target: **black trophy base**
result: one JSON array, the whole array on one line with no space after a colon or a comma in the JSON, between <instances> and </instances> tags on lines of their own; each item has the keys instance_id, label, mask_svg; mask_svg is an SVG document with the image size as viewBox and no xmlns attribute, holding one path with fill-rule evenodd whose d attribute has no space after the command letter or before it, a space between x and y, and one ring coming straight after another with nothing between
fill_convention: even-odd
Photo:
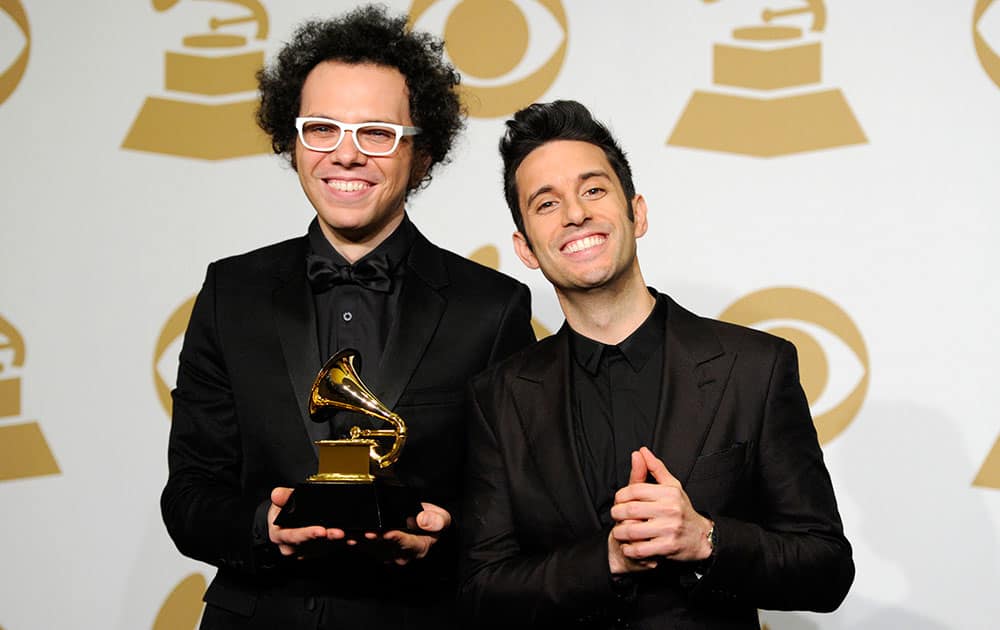
<instances>
[{"instance_id":1,"label":"black trophy base","mask_svg":"<svg viewBox=\"0 0 1000 630\"><path fill-rule=\"evenodd\" d=\"M410 487L378 478L370 483L350 483L304 482L297 485L288 501L275 519L275 524L286 529L318 525L353 532L382 532L390 530L413 530L407 524L407 518L415 517L423 508Z\"/></svg>"}]
</instances>

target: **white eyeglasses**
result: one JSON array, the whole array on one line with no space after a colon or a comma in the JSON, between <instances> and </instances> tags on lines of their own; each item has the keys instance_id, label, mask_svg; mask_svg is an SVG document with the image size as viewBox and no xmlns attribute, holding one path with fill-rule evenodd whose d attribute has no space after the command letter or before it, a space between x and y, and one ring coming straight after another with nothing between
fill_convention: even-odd
<instances>
[{"instance_id":1,"label":"white eyeglasses","mask_svg":"<svg viewBox=\"0 0 1000 630\"><path fill-rule=\"evenodd\" d=\"M323 152L332 152L339 147L347 132L350 131L356 148L362 153L369 156L386 156L392 154L398 147L402 137L422 133L420 128L390 123L377 122L352 124L321 117L297 117L295 123L301 143L308 149Z\"/></svg>"}]
</instances>

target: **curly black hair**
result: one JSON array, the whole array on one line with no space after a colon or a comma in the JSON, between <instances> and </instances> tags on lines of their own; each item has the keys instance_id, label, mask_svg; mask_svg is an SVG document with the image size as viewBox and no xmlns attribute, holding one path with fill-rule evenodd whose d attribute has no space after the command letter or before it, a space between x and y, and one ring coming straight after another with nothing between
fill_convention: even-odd
<instances>
[{"instance_id":1,"label":"curly black hair","mask_svg":"<svg viewBox=\"0 0 1000 630\"><path fill-rule=\"evenodd\" d=\"M625 154L607 126L596 120L585 106L573 100L559 100L547 103L535 103L516 112L512 118L506 121L506 130L498 145L503 163L504 195L517 230L525 235L523 217L519 207L516 174L517 169L531 152L549 142L560 140L582 141L595 145L603 151L611 167L621 183L626 200L628 219L634 220L632 200L636 193L631 167Z\"/></svg>"},{"instance_id":2,"label":"curly black hair","mask_svg":"<svg viewBox=\"0 0 1000 630\"><path fill-rule=\"evenodd\" d=\"M299 115L302 88L308 74L319 64L326 61L338 61L353 64L369 63L397 69L404 76L409 92L409 106L414 125L422 128L422 133L414 137L414 150L430 159L424 178L412 187L424 187L431 179L430 171L434 165L445 161L457 135L464 125L464 111L458 95L459 73L443 59L443 42L429 34L407 31L407 16L388 16L384 6L370 5L355 9L339 17L328 20L310 20L300 25L290 42L285 45L275 60L257 73L260 96L257 123L270 137L274 153L285 156L294 169L294 151L297 134L293 120Z\"/></svg>"}]
</instances>

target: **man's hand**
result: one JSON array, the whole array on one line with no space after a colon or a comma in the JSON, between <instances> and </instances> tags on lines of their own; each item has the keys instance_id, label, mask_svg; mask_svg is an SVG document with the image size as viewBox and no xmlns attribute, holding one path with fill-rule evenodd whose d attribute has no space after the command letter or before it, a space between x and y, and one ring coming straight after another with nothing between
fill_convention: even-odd
<instances>
[{"instance_id":1,"label":"man's hand","mask_svg":"<svg viewBox=\"0 0 1000 630\"><path fill-rule=\"evenodd\" d=\"M321 526L313 526L298 528L283 528L274 524L275 519L288 500L294 489L285 487L277 487L272 490L271 497L271 505L268 511L268 529L271 542L277 545L281 554L285 556L297 555L299 546L305 543L322 539L335 540L343 539L345 535L343 530L334 528L328 529Z\"/></svg>"},{"instance_id":2,"label":"man's hand","mask_svg":"<svg viewBox=\"0 0 1000 630\"><path fill-rule=\"evenodd\" d=\"M621 544L614 536L614 530L608 536L608 557L610 572L615 575L648 570L656 567L657 563L655 559L634 560L627 557L623 554ZM629 485L644 483L648 475L648 470L645 461L639 452L632 452Z\"/></svg>"},{"instance_id":3,"label":"man's hand","mask_svg":"<svg viewBox=\"0 0 1000 630\"><path fill-rule=\"evenodd\" d=\"M426 556L441 534L445 530L451 525L452 519L448 511L434 504L422 502L422 510L412 521L411 527L415 526L425 533L415 534L394 530L385 533L381 539L394 543L395 547L392 551L392 561L401 566L415 559L420 559Z\"/></svg>"},{"instance_id":4,"label":"man's hand","mask_svg":"<svg viewBox=\"0 0 1000 630\"><path fill-rule=\"evenodd\" d=\"M664 463L643 446L638 453L649 474L653 476L655 483L633 482L636 475L636 454L633 452L633 472L629 485L617 492L610 516L617 522L610 535L620 544L622 555L627 559L636 561L651 560L659 556L678 561L699 561L708 557L712 551L707 536L713 523L696 512L678 480L670 474Z\"/></svg>"}]
</instances>

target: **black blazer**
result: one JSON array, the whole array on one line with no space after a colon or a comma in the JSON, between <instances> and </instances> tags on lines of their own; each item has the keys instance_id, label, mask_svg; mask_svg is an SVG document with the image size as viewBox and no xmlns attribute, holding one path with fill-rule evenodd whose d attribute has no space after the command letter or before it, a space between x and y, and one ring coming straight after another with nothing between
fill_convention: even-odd
<instances>
[{"instance_id":1,"label":"black blazer","mask_svg":"<svg viewBox=\"0 0 1000 630\"><path fill-rule=\"evenodd\" d=\"M319 355L313 298L305 275L308 241L304 236L211 264L194 308L181 351L168 453L170 475L160 501L168 532L182 553L220 568L205 597L207 603L239 616L261 615L264 594L335 596L355 602L374 595L386 600L431 597L447 602L455 576L454 544L442 539L426 559L402 567L388 566L354 550L343 550L318 560L298 561L281 558L267 541L265 514L273 487L293 486L317 470L317 455L312 440L323 437L308 416L307 401L311 385L325 358ZM466 424L464 397L469 378L533 340L528 287L506 276L434 246L418 233L409 255L399 306L379 370L380 383L368 383L377 396L407 421L409 437L395 472L426 499L456 512Z\"/></svg>"},{"instance_id":2,"label":"black blazer","mask_svg":"<svg viewBox=\"0 0 1000 630\"><path fill-rule=\"evenodd\" d=\"M657 569L622 581L611 581L607 558L607 528L602 528L585 486L573 438L569 388L570 343L566 328L487 371L473 381L473 421L469 431L469 462L463 530L467 563L462 591L476 627L613 627L627 623L636 628L759 628L757 608L829 611L838 607L854 578L850 545L844 536L831 483L799 380L795 350L790 343L764 333L695 316L668 298L664 379L652 449L683 486L696 510L714 519L718 540L714 562L699 581L690 563L662 561Z\"/></svg>"}]
</instances>

